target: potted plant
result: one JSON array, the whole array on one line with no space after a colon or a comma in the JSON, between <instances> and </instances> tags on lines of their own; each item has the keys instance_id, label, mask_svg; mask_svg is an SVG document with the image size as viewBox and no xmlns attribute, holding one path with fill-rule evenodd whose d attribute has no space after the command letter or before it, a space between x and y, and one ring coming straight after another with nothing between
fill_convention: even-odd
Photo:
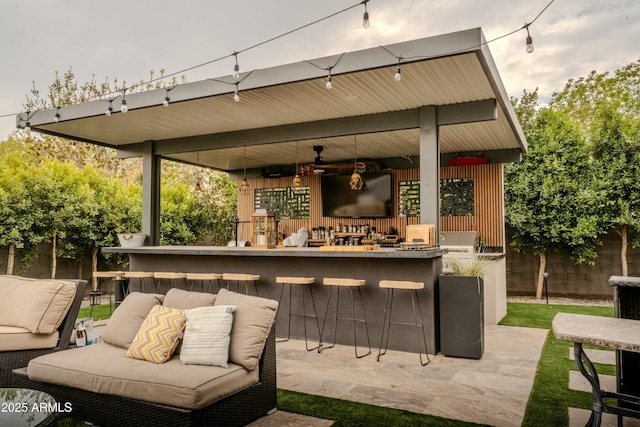
<instances>
[{"instance_id":1,"label":"potted plant","mask_svg":"<svg viewBox=\"0 0 640 427\"><path fill-rule=\"evenodd\" d=\"M484 350L484 321L483 292L484 282L482 277L487 262L477 255L470 259L449 259L449 265L452 270L452 274L443 274L439 278L440 343L440 351L446 356L461 357L478 359L482 357Z\"/></svg>"}]
</instances>

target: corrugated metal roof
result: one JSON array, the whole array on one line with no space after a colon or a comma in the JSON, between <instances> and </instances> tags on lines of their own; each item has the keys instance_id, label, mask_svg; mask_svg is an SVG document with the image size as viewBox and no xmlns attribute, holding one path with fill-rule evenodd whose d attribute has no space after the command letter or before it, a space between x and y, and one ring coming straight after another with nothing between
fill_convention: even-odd
<instances>
[{"instance_id":1,"label":"corrugated metal roof","mask_svg":"<svg viewBox=\"0 0 640 427\"><path fill-rule=\"evenodd\" d=\"M234 85L229 77L179 85L167 92L163 89L127 95L128 114L118 113L121 97L112 100L114 114L107 116L103 113L110 104L105 100L61 108L61 121L53 123L54 110L38 112L31 117L31 125L34 130L135 152L135 145L145 141L156 141L164 147L163 156L175 160L201 164L222 170L234 170L296 163L295 142L298 142L298 163L311 163L315 157L314 145L324 145L323 157L325 162L336 162L354 158L354 137L339 135L326 138L283 138L283 142L261 141L259 130L246 145L247 157L243 159L243 147L233 143L219 144L219 135L243 136L243 132L299 124L323 126L323 121L418 109L425 106L440 106L496 99L497 120L441 126L439 135L440 153L485 152L499 150L526 150L526 143L504 90L480 30L474 30L402 43L384 49L376 48L345 54L332 70L333 89L327 90L325 86L328 71L322 69L336 63L336 56L254 71L238 84L241 101L233 102ZM372 133L364 131L358 135L358 158L381 159L419 155L419 130L415 128ZM402 53L402 80L394 81L397 60L389 51ZM162 107L162 101L167 93L171 99L169 107Z\"/></svg>"}]
</instances>

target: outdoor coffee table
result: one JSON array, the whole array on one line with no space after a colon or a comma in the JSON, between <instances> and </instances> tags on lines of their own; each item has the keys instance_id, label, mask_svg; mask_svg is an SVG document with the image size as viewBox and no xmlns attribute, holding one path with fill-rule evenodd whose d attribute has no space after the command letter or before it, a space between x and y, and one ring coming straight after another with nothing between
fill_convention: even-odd
<instances>
[{"instance_id":1,"label":"outdoor coffee table","mask_svg":"<svg viewBox=\"0 0 640 427\"><path fill-rule=\"evenodd\" d=\"M13 426L47 426L54 425L63 414L65 408L55 401L53 397L46 393L40 391L20 388L0 388L0 425Z\"/></svg>"},{"instance_id":2,"label":"outdoor coffee table","mask_svg":"<svg viewBox=\"0 0 640 427\"><path fill-rule=\"evenodd\" d=\"M559 313L554 317L552 326L555 337L561 340L574 342L574 357L578 369L592 386L593 400L592 412L586 426L601 426L602 413L610 413L618 415L619 425L621 425L621 416L640 418L640 398L620 393L605 391L601 389L598 375L592 363L583 350L583 344L588 344L620 350L640 353L640 321L636 320L566 313ZM609 405L603 402L603 398L608 398L618 399L618 406Z\"/></svg>"}]
</instances>

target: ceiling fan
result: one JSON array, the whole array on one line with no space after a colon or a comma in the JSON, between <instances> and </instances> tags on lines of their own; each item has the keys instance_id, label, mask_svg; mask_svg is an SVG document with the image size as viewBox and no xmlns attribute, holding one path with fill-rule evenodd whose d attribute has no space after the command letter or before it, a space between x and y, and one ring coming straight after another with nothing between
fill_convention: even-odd
<instances>
[{"instance_id":1,"label":"ceiling fan","mask_svg":"<svg viewBox=\"0 0 640 427\"><path fill-rule=\"evenodd\" d=\"M313 148L317 155L315 159L313 164L309 164L305 166L304 171L306 173L320 174L324 173L328 169L353 169L363 173L366 167L365 162L338 163L324 163L321 152L325 149L322 145L314 145Z\"/></svg>"}]
</instances>

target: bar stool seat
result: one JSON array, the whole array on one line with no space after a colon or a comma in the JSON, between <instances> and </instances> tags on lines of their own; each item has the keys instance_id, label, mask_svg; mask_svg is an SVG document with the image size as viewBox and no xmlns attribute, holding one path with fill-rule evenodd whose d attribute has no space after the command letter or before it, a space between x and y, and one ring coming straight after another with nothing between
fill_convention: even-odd
<instances>
[{"instance_id":1,"label":"bar stool seat","mask_svg":"<svg viewBox=\"0 0 640 427\"><path fill-rule=\"evenodd\" d=\"M157 292L161 292L160 291L163 280L168 280L170 287L178 288L179 280L184 284L184 289L187 290L186 279L188 274L180 272L154 272L154 279L156 284L156 288Z\"/></svg>"},{"instance_id":2,"label":"bar stool seat","mask_svg":"<svg viewBox=\"0 0 640 427\"><path fill-rule=\"evenodd\" d=\"M192 284L190 290L193 291L194 286L195 282L201 282L201 292L204 292L204 285L206 281L209 285L209 292L213 294L213 282L217 281L219 290L221 288L220 281L223 277L223 275L219 273L186 273L186 280Z\"/></svg>"},{"instance_id":3,"label":"bar stool seat","mask_svg":"<svg viewBox=\"0 0 640 427\"><path fill-rule=\"evenodd\" d=\"M150 278L153 284L154 292L157 292L157 288L155 284L154 274L153 272L139 271L125 271L124 278L128 279L128 288L125 296L132 292L134 289L133 282L137 282L138 286L136 291L145 293L146 289L146 283Z\"/></svg>"},{"instance_id":4,"label":"bar stool seat","mask_svg":"<svg viewBox=\"0 0 640 427\"><path fill-rule=\"evenodd\" d=\"M356 358L361 358L371 354L371 347L368 330L363 299L362 300L361 287L365 285L366 281L362 279L342 278L323 278L323 285L330 286L321 333L321 337L318 352L335 346L336 340L337 325L339 320L350 320L353 324L353 331L354 349ZM329 346L324 346L322 341L324 334L328 311L331 299L331 296L334 286L337 290L334 318L334 342ZM338 317L340 293L340 289L349 288L351 297L351 317L344 318ZM358 356L358 344L356 322L364 324L368 348L368 352ZM356 318L354 299L353 292L354 288L358 290L362 314L362 318Z\"/></svg>"},{"instance_id":5,"label":"bar stool seat","mask_svg":"<svg viewBox=\"0 0 640 427\"><path fill-rule=\"evenodd\" d=\"M424 283L420 282L392 280L380 280L379 287L388 289L385 301L382 329L379 351L376 359L379 361L381 356L386 354L388 344L390 327L392 325L416 326L417 344L419 353L420 363L423 367L430 362L427 347L424 326L424 321L422 317L417 291L424 289ZM412 304L412 308L414 320L413 323L403 322L391 322L394 294L395 290L410 291ZM426 358L426 362L423 362L421 340L424 344L424 351ZM420 337L420 328L422 331L422 340ZM383 339L386 331L386 340ZM382 348L384 340L384 350Z\"/></svg>"},{"instance_id":6,"label":"bar stool seat","mask_svg":"<svg viewBox=\"0 0 640 427\"><path fill-rule=\"evenodd\" d=\"M245 288L245 294L249 295L248 283L253 282L256 293L256 296L258 296L258 290L257 283L260 279L260 275L255 274L235 273L223 273L223 280L227 282L227 290L229 290L230 282L237 282L237 290L239 293L240 282L244 282Z\"/></svg>"},{"instance_id":7,"label":"bar stool seat","mask_svg":"<svg viewBox=\"0 0 640 427\"><path fill-rule=\"evenodd\" d=\"M110 315L112 312L112 304L118 303L115 301L116 279L121 280L124 275L124 271L93 271L92 275L96 283L95 288L90 293L90 318L92 315L93 309L95 305L98 305L102 295L100 279L110 279L109 305ZM123 293L124 295L124 288Z\"/></svg>"},{"instance_id":8,"label":"bar stool seat","mask_svg":"<svg viewBox=\"0 0 640 427\"><path fill-rule=\"evenodd\" d=\"M315 283L315 278L311 277L289 277L276 277L276 283L281 284L282 286L279 301L279 307L281 307L282 298L284 291L285 285L289 285L288 327L287 338L278 340L276 342L282 342L290 340L291 318L293 316L301 316L303 320L305 340L305 346L308 352L319 348L319 343L317 347L309 348L308 342L307 325L307 318L314 318L315 320L319 341L321 336L319 323L313 295L312 285ZM299 285L302 297L302 313L292 313L292 285ZM307 314L306 312L305 295L304 288L308 288L310 293L312 306L313 310L313 314ZM281 311L279 309L277 315L279 315Z\"/></svg>"}]
</instances>

